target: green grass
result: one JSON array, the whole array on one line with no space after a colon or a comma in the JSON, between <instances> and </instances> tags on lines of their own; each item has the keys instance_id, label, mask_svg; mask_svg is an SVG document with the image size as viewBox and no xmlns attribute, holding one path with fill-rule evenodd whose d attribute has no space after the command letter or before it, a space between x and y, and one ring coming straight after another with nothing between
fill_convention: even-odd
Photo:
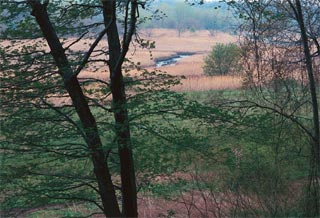
<instances>
[{"instance_id":1,"label":"green grass","mask_svg":"<svg viewBox=\"0 0 320 218\"><path fill-rule=\"evenodd\" d=\"M141 188L141 193L150 193L155 197L168 199L178 196L183 192L187 192L191 190L203 190L208 189L218 191L224 191L232 189L235 183L240 185L252 193L258 191L267 196L279 187L273 187L273 180L279 179L284 185L305 178L308 173L308 164L306 154L308 154L308 145L306 140L298 135L298 130L288 123L276 127L279 118L269 114L261 116L259 110L252 121L256 122L256 126L232 126L228 123L215 124L213 119L211 125L200 119L177 119L171 115L166 116L159 114L147 116L132 125L132 139L137 170L141 173L150 172L158 174L180 172L192 173L196 169L201 173L215 173L216 178L210 178L206 181L189 181L180 179L169 182L148 183ZM87 205L75 204L64 208L54 209L46 208L30 213L28 218L61 217L77 217L97 210ZM195 100L208 106L214 101L226 99L238 99L242 97L244 91L238 90L214 91L192 92L185 93L188 99ZM51 171L55 169L67 175L71 172L78 173L91 170L90 160L83 159L79 162L69 160L65 158L58 160L54 165L46 164ZM113 141L113 133L109 126L101 127L102 137L106 149L115 145ZM236 146L240 145L243 150L240 166L241 175L236 175L235 157L232 150ZM113 118L104 115L103 111L95 109L94 113L103 115L97 120L101 122L109 122ZM31 186L40 182L30 176L28 182ZM143 131L138 128L142 125L154 130L153 132ZM25 162L21 162L25 166L27 158L20 158ZM225 114L217 112L217 117ZM270 119L263 117L268 115ZM23 207L29 205L18 205Z\"/></svg>"},{"instance_id":2,"label":"green grass","mask_svg":"<svg viewBox=\"0 0 320 218\"><path fill-rule=\"evenodd\" d=\"M204 104L212 102L212 101L237 99L242 98L244 91L242 90L211 90L207 91L200 91L184 92L189 100L196 100L200 103L204 103Z\"/></svg>"},{"instance_id":3,"label":"green grass","mask_svg":"<svg viewBox=\"0 0 320 218\"><path fill-rule=\"evenodd\" d=\"M27 218L39 218L68 217L85 217L87 213L87 215L94 213L100 213L102 212L96 209L98 208L91 206L93 205L85 204L72 204L68 205L54 206L51 207L40 209L36 211L27 214Z\"/></svg>"},{"instance_id":4,"label":"green grass","mask_svg":"<svg viewBox=\"0 0 320 218\"><path fill-rule=\"evenodd\" d=\"M207 185L205 183L197 181L189 181L182 179L178 179L177 181L171 182L157 183L149 184L141 188L141 192L144 193L151 193L153 196L162 198L169 199L179 196L183 193L192 190L202 190L206 189Z\"/></svg>"}]
</instances>

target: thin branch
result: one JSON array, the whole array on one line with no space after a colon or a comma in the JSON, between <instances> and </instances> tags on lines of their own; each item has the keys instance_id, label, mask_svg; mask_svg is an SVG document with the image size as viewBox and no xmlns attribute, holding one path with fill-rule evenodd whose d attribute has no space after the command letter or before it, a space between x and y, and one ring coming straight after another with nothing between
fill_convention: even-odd
<instances>
[{"instance_id":1,"label":"thin branch","mask_svg":"<svg viewBox=\"0 0 320 218\"><path fill-rule=\"evenodd\" d=\"M83 59L74 73L75 76L77 76L85 66L87 62L95 48L99 43L100 41L106 33L107 32L107 28L104 29L104 30L100 32L100 33L94 42L90 47L90 48L86 54L84 55Z\"/></svg>"},{"instance_id":2,"label":"thin branch","mask_svg":"<svg viewBox=\"0 0 320 218\"><path fill-rule=\"evenodd\" d=\"M86 138L86 137L84 133L78 124L74 121L68 116L60 110L47 102L43 99L41 101L50 108L52 109L62 116L70 123L74 126L75 126L78 131L85 140Z\"/></svg>"},{"instance_id":3,"label":"thin branch","mask_svg":"<svg viewBox=\"0 0 320 218\"><path fill-rule=\"evenodd\" d=\"M136 21L137 21L136 17L136 13L138 6L137 0L131 0L131 4L130 21L129 28L127 32L127 34L124 34L124 38L122 50L117 62L113 70L113 72L117 72L120 70L123 63L125 59L125 57L129 49L129 46L136 28ZM124 22L128 22L128 19L127 21ZM126 23L125 25L127 25Z\"/></svg>"},{"instance_id":4,"label":"thin branch","mask_svg":"<svg viewBox=\"0 0 320 218\"><path fill-rule=\"evenodd\" d=\"M84 36L90 32L88 31L86 31L74 41L63 49L66 51L67 50L75 44L77 43L82 39L83 39Z\"/></svg>"},{"instance_id":5,"label":"thin branch","mask_svg":"<svg viewBox=\"0 0 320 218\"><path fill-rule=\"evenodd\" d=\"M108 87L110 87L110 84L107 82L100 79L94 78L87 78L81 77L80 79L79 77L79 81L82 83L93 82L98 82L103 84L107 86Z\"/></svg>"},{"instance_id":6,"label":"thin branch","mask_svg":"<svg viewBox=\"0 0 320 218\"><path fill-rule=\"evenodd\" d=\"M283 112L278 110L275 108L262 105L258 104L258 103L247 100L242 100L244 101L236 101L239 103L248 103L252 104L248 106L252 107L256 107L269 110L286 118L287 118L298 125L301 129L303 129L310 138L312 138L312 140L316 140L315 139L312 133L300 122L291 114L289 115Z\"/></svg>"}]
</instances>

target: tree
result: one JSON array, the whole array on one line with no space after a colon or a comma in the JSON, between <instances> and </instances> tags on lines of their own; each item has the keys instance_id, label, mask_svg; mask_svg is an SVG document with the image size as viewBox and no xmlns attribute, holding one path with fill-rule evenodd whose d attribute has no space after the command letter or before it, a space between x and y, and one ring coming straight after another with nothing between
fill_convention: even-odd
<instances>
[{"instance_id":1,"label":"tree","mask_svg":"<svg viewBox=\"0 0 320 218\"><path fill-rule=\"evenodd\" d=\"M188 30L194 30L225 31L230 32L232 28L231 27L235 24L235 20L230 15L227 4L220 2L211 2L204 5L199 5L192 7L189 5L195 5L194 1L163 1L157 2L159 1L152 2L151 0L150 7L151 11L147 11L142 11L141 16L146 16L147 17L151 16L155 19L149 19L140 27L145 28L163 28L176 29L178 32L178 36L182 32ZM147 14L143 13L147 12Z\"/></svg>"},{"instance_id":2,"label":"tree","mask_svg":"<svg viewBox=\"0 0 320 218\"><path fill-rule=\"evenodd\" d=\"M49 128L61 137L61 144L53 142L49 145L43 145L45 137L49 136L36 129L23 131L18 138L14 138L12 132L3 126L6 145L1 149L9 149L9 157L13 151L22 151L31 152L30 146L39 147L47 151L45 161L51 162L48 154L53 153L59 156L69 153L71 159L90 157L97 186L90 180L72 183L68 189L80 191L85 185L99 194L102 206L96 200L76 195L72 192L63 194L61 189L52 190L60 193L55 199L64 199L85 200L93 202L102 210L106 217L137 217L137 203L135 174L133 162L127 106L124 81L122 73L122 66L129 48L130 43L135 32L137 17L136 13L140 3L133 1L120 2L114 1L101 1L100 3L92 1L72 2L54 2L35 0L1 2L1 13L3 14L4 28L1 38L8 41L2 41L1 58L2 70L3 121L10 122L14 129L20 120L25 125L30 124L30 118L37 124L37 128L44 128L51 123L56 123ZM104 108L99 102L88 96L91 92L86 83L97 84L100 88L100 94L104 95L109 88L112 95L112 105L110 109L105 109L114 113L115 125L115 136L118 146L121 172L122 213L120 210L115 187L112 181L108 158L111 149L104 146L102 142L102 135L93 112L94 107ZM95 62L108 63L110 75L110 84L101 80L90 78L83 81L78 77L83 70ZM43 178L58 177L55 173L49 174L38 170L31 162L28 171L21 165L21 173L26 176L32 174L38 175ZM122 45L119 40L116 11L123 7L124 15L124 31ZM74 50L73 46L85 38L93 40L85 53ZM84 24L86 16L104 16L104 27L95 22ZM108 50L98 49L98 45L106 33L108 38ZM67 125L66 129L53 127L58 124L54 119L60 120L62 125ZM83 149L72 145L71 138L81 147L84 141L87 147ZM36 33L40 30L42 34L34 34L25 28L31 25ZM71 34L78 37L72 41L64 40L61 34L70 39ZM88 30L100 27L98 35ZM65 23L70 23L70 19L77 20L68 28ZM28 14L30 6L35 22ZM46 196L48 190L37 190ZM55 98L64 100L59 103L55 103ZM61 133L70 127L68 134ZM54 140L51 134L46 140ZM76 135L81 136L83 141L77 139ZM75 153L78 148L82 155ZM39 159L35 158L32 162L37 163ZM12 171L17 167L8 166ZM58 118L54 118L54 113L58 114ZM45 125L37 123L41 120ZM47 194L48 199L53 196Z\"/></svg>"},{"instance_id":3,"label":"tree","mask_svg":"<svg viewBox=\"0 0 320 218\"><path fill-rule=\"evenodd\" d=\"M307 31L304 19L304 12L300 0L296 0L295 2L288 0L288 3L293 11L300 30L301 40L303 45L303 49L304 53L305 63L307 70L310 92L310 96L312 104L313 122L313 126L314 130L312 134L313 145L312 152L312 164L310 176L310 182L309 186L311 190L310 191L311 196L308 198L312 200L311 201L307 209L310 215L315 216L319 216L320 214L320 155L320 131L319 108L318 103L316 83L314 73L315 72L312 61L312 55L309 47L309 43L310 39L315 43L316 49L316 54L319 55L319 45L318 38L313 32L310 27L310 33L311 37L309 38L307 34ZM314 6L318 9L320 8L320 2ZM314 16L312 12L308 14ZM311 9L315 9L312 5ZM317 73L320 73L319 69ZM308 8L308 3L306 3Z\"/></svg>"},{"instance_id":4,"label":"tree","mask_svg":"<svg viewBox=\"0 0 320 218\"><path fill-rule=\"evenodd\" d=\"M205 58L204 63L203 69L205 74L212 76L215 75L224 75L236 73L239 73L240 69L239 61L240 61L241 50L240 49L236 44L232 43L226 44L219 43L215 45L214 45L209 55Z\"/></svg>"},{"instance_id":5,"label":"tree","mask_svg":"<svg viewBox=\"0 0 320 218\"><path fill-rule=\"evenodd\" d=\"M126 13L125 18L123 39L122 44L123 42L122 49L120 44L116 20L116 1L103 1L103 9L104 21L108 36L109 54L110 87L112 95L112 106L111 110L113 111L115 120L115 132L118 144L120 162L121 172L121 180L123 199L123 214L127 217L138 217L137 204L137 199L135 175L131 144L129 122L128 113L126 104L127 104L124 81L122 73L122 66L129 48L130 43L136 27L136 13L138 6L138 1L127 1L125 8Z\"/></svg>"},{"instance_id":6,"label":"tree","mask_svg":"<svg viewBox=\"0 0 320 218\"><path fill-rule=\"evenodd\" d=\"M244 22L241 27L242 37L241 44L244 52L243 63L246 79L247 87L252 89L254 92L255 99L249 100L249 105L270 111L279 115L289 120L300 128L301 132L307 136L312 145L311 148L309 181L305 216L319 216L319 160L318 156L319 146L319 135L318 94L316 82L316 76L319 72L318 52L319 48L318 44L319 32L315 31L319 28L319 17L317 11L319 11L319 1L286 1L282 2L274 1L245 1L236 2L232 1L230 3L235 9Z\"/></svg>"},{"instance_id":7,"label":"tree","mask_svg":"<svg viewBox=\"0 0 320 218\"><path fill-rule=\"evenodd\" d=\"M4 197L1 201L1 214L4 210L4 216L24 216L23 211L31 208L56 207L61 208L61 217L70 216L89 217L101 212L108 217L137 217L137 197L134 162L141 174L169 171L177 168L176 164L179 160L177 152L194 146L195 142L190 143L194 137L184 126L178 127L175 122L181 122L188 118L207 118L201 113L192 114L200 109L198 104L186 101L183 95L169 91L171 86L179 83L179 79L156 70L150 72L125 57L132 37L136 34L137 10L144 6L141 1L83 1L79 2L69 1L57 2L33 0L0 2L1 22L5 25L1 32L0 52L1 90L1 192ZM63 207L69 204L81 205L86 213L72 213ZM148 48L153 47L154 43L135 37L135 45ZM121 27L123 33L121 42L119 39ZM157 155L157 159L151 159L151 155ZM129 89L129 95L124 92Z\"/></svg>"}]
</instances>

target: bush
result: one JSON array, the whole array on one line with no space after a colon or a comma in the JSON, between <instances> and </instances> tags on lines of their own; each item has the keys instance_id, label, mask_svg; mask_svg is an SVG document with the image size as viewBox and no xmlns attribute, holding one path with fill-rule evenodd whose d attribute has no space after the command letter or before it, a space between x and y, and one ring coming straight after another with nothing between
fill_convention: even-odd
<instances>
[{"instance_id":1,"label":"bush","mask_svg":"<svg viewBox=\"0 0 320 218\"><path fill-rule=\"evenodd\" d=\"M233 43L225 44L219 43L214 46L213 46L212 50L209 55L205 58L204 63L203 69L205 74L210 76L217 75L221 75L232 74L240 70L240 64L239 64L241 53L240 47Z\"/></svg>"}]
</instances>

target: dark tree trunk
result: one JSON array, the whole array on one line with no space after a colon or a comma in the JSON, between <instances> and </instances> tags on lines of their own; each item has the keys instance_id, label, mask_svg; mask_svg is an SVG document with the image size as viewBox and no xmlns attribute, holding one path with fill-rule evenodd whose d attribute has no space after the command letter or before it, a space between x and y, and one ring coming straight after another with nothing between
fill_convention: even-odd
<instances>
[{"instance_id":1,"label":"dark tree trunk","mask_svg":"<svg viewBox=\"0 0 320 218\"><path fill-rule=\"evenodd\" d=\"M109 58L110 82L112 97L112 110L114 114L115 122L115 129L117 140L121 171L121 181L123 210L122 212L124 217L138 217L137 206L137 196L134 165L131 145L131 141L127 105L127 101L125 91L125 86L121 69L122 64L128 48L131 38L128 41L124 42L123 49L121 49L118 31L116 23L116 1L111 0L109 1L102 1L104 10L104 20L107 30L109 53Z\"/></svg>"},{"instance_id":2,"label":"dark tree trunk","mask_svg":"<svg viewBox=\"0 0 320 218\"><path fill-rule=\"evenodd\" d=\"M310 197L308 202L307 211L309 215L317 217L320 215L320 187L319 183L320 169L320 145L319 108L318 104L316 86L315 82L311 55L309 47L308 38L305 26L302 8L300 0L295 0L295 9L291 1L290 4L295 13L295 15L299 25L301 37L303 45L308 76L313 114L313 126L314 130L313 135L313 143L312 156L311 171L309 189Z\"/></svg>"},{"instance_id":3,"label":"dark tree trunk","mask_svg":"<svg viewBox=\"0 0 320 218\"><path fill-rule=\"evenodd\" d=\"M105 215L108 217L120 217L121 215L110 173L108 167L106 158L104 154L95 119L91 112L87 102L77 79L69 64L63 48L50 21L46 9L46 4L42 4L38 1L30 0L28 2L32 8L32 14L36 19L50 48L53 57L58 68L60 74L63 78L65 87L68 92L71 99L82 124L85 134L85 139L88 146L91 151L91 157L94 168L94 172L98 183L99 191L103 206Z\"/></svg>"}]
</instances>

